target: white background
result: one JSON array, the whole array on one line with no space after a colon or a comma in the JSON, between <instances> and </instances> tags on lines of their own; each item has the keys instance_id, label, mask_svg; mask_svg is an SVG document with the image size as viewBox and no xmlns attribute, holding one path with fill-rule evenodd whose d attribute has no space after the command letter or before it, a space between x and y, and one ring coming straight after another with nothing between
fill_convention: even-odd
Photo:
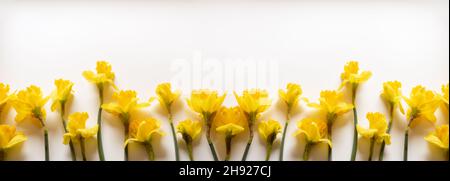
<instances>
[{"instance_id":1,"label":"white background","mask_svg":"<svg viewBox=\"0 0 450 181\"><path fill-rule=\"evenodd\" d=\"M449 5L447 0L391 0L371 1L367 0L269 1L203 1L163 0L143 1L68 1L15 1L1 0L0 5L0 81L11 85L13 90L23 89L31 84L41 86L47 95L53 90L53 79L64 78L74 81L75 99L69 112L86 111L91 116L87 124L92 125L96 122L98 103L96 88L81 77L82 70L95 69L95 62L102 59L110 61L117 76L116 83L122 89L132 89L138 91L140 99L147 99L154 95L154 89L159 82L171 81L183 91L183 98L175 104L175 122L188 118L197 119L184 102L191 88L217 86L228 93L225 105L232 106L237 104L225 78L231 76L227 74L211 75L223 69L232 60L249 60L251 66L261 63L270 67L275 72L267 72L265 77L257 76L258 81L266 81L271 78L273 84L254 84L253 79L244 84L243 88L256 86L269 89L274 102L270 110L263 115L262 120L271 117L284 123L284 107L278 100L277 89L284 87L287 82L295 82L302 85L305 97L316 101L321 90L338 88L340 81L339 76L347 60L359 60L362 69L373 71L373 77L360 87L357 98L357 106L361 125L368 125L364 115L368 112L379 111L387 114L386 108L379 96L384 81L397 80L403 82L403 93L408 94L413 86L420 84L439 92L441 84L448 83L449 68ZM44 155L42 130L29 123L17 125L29 138L25 143L8 152L8 160L43 160ZM423 123L411 131L409 160L445 160L444 152L422 139L434 127L428 123ZM123 128L119 120L105 113L103 119L103 136L106 160L122 160ZM333 160L349 160L352 140L352 113L340 117L333 128ZM158 118L162 123L162 129L168 134L155 142L157 160L174 160L174 151L169 126L159 104L153 103L151 107L140 111L144 114ZM70 160L69 147L62 144L63 129L58 115L50 112L48 103L48 125L50 133L50 152L52 160ZM288 129L285 151L285 160L300 160L303 150L303 140L293 137L298 120L316 113L302 102ZM405 117L396 111L392 135L392 145L386 147L385 160L402 160L403 132L405 128ZM194 147L196 160L212 160L204 134ZM249 160L263 160L265 154L264 143L257 135L250 150ZM240 160L244 149L247 133L234 139L231 160ZM184 77L185 84L178 83L180 74L179 59L184 59L188 66L184 70L202 74L198 77ZM146 160L144 148L134 144L130 149L131 160ZM311 160L326 160L326 145L313 147ZM361 138L357 160L366 160L368 153L368 141ZM95 139L88 142L88 160L98 160ZM223 137L215 136L215 142L220 158L224 158ZM438 124L448 123L448 113L438 109L436 113ZM14 124L15 111L11 109L1 117L9 124ZM197 66L193 61L198 54L207 62L212 62L216 69L208 68L208 63ZM279 139L270 158L277 161L279 152ZM181 159L187 161L187 154L181 141ZM232 86L245 77L237 77ZM201 85L193 83L197 81L206 82Z\"/></svg>"}]
</instances>

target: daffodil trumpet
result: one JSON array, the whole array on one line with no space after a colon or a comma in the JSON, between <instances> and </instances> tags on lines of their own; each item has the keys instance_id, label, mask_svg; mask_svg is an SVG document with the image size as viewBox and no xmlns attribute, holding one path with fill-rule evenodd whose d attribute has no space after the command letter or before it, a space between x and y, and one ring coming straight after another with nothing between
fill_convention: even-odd
<instances>
[{"instance_id":1,"label":"daffodil trumpet","mask_svg":"<svg viewBox=\"0 0 450 181\"><path fill-rule=\"evenodd\" d=\"M6 157L6 152L11 148L27 140L27 137L21 132L16 131L16 127L15 126L5 125L0 125L0 161L4 161Z\"/></svg>"},{"instance_id":2,"label":"daffodil trumpet","mask_svg":"<svg viewBox=\"0 0 450 181\"><path fill-rule=\"evenodd\" d=\"M293 108L293 107L297 106L301 93L302 95L302 90L299 84L289 83L286 87L286 91L281 89L279 91L279 96L281 100L285 103L287 107L286 116L286 120L282 136L282 139L280 147L279 161L283 161L284 146L287 129L290 119L290 115Z\"/></svg>"},{"instance_id":3,"label":"daffodil trumpet","mask_svg":"<svg viewBox=\"0 0 450 181\"><path fill-rule=\"evenodd\" d=\"M356 105L355 103L357 90L359 85L364 82L365 82L371 77L372 73L369 71L359 71L359 63L355 61L348 61L344 68L344 72L341 74L341 78L342 82L340 87L342 88L344 86L348 84L351 85L351 91L352 95L351 95L353 107L354 126L353 143L351 155L351 161L355 161L356 157L357 145L357 140L358 136L357 129L358 119Z\"/></svg>"},{"instance_id":4,"label":"daffodil trumpet","mask_svg":"<svg viewBox=\"0 0 450 181\"><path fill-rule=\"evenodd\" d=\"M404 149L403 160L406 161L408 160L408 144L409 132L411 128L415 126L417 121L422 120L427 120L433 124L436 122L436 118L434 114L437 109L441 103L440 97L430 90L428 90L424 87L419 85L413 88L410 94L410 98L403 96L406 103L408 104L409 108L407 111L407 119L408 121L404 136Z\"/></svg>"},{"instance_id":5,"label":"daffodil trumpet","mask_svg":"<svg viewBox=\"0 0 450 181\"><path fill-rule=\"evenodd\" d=\"M236 99L238 103L240 108L243 110L246 115L248 121L249 137L248 141L243 154L242 161L246 161L249 151L251 145L253 140L254 134L253 127L256 121L262 112L266 111L271 105L271 101L268 96L268 92L266 90L256 89L251 89L249 90L244 90L242 95L240 97L235 91L234 94Z\"/></svg>"},{"instance_id":6,"label":"daffodil trumpet","mask_svg":"<svg viewBox=\"0 0 450 181\"><path fill-rule=\"evenodd\" d=\"M173 119L171 107L174 101L178 99L181 94L182 93L178 90L173 92L171 89L171 84L169 83L162 83L157 86L156 91L159 103L160 103L161 107L164 107L168 114L168 117L171 128L174 145L176 161L180 161L179 155L179 151L177 138L173 121Z\"/></svg>"},{"instance_id":7,"label":"daffodil trumpet","mask_svg":"<svg viewBox=\"0 0 450 181\"><path fill-rule=\"evenodd\" d=\"M394 113L397 107L398 108L399 108L402 114L404 114L404 110L402 105L401 102L402 97L401 86L402 86L400 82L396 81L389 81L383 83L383 90L380 96L385 101L386 101L389 111L389 121L388 125L387 134L391 134L390 133L394 119ZM382 161L384 157L384 151L386 143L383 141L380 146L379 161Z\"/></svg>"},{"instance_id":8,"label":"daffodil trumpet","mask_svg":"<svg viewBox=\"0 0 450 181\"><path fill-rule=\"evenodd\" d=\"M98 110L97 123L99 128L97 134L97 140L98 152L100 161L105 161L103 145L102 136L102 119L101 121L103 108L102 107L104 100L104 90L105 86L109 84L115 88L116 88L115 84L114 83L115 75L113 71L112 73L112 67L109 62L103 61L98 61L96 65L96 72L90 71L84 71L82 75L83 75L85 79L92 83L96 85L98 90L99 96L100 105Z\"/></svg>"},{"instance_id":9,"label":"daffodil trumpet","mask_svg":"<svg viewBox=\"0 0 450 181\"><path fill-rule=\"evenodd\" d=\"M262 138L266 145L266 154L265 161L268 161L270 158L274 141L275 141L277 136L281 131L282 130L281 125L278 121L271 119L269 120L260 122L258 126L258 131L260 135L261 139Z\"/></svg>"},{"instance_id":10,"label":"daffodil trumpet","mask_svg":"<svg viewBox=\"0 0 450 181\"><path fill-rule=\"evenodd\" d=\"M13 106L17 113L15 119L16 122L21 122L27 119L36 120L42 128L44 132L45 152L45 160L48 161L50 160L49 147L48 134L48 130L45 123L46 112L44 107L48 100L49 100L50 96L44 97L42 92L40 88L33 85L28 87L24 90L19 91L19 92L13 101Z\"/></svg>"},{"instance_id":11,"label":"daffodil trumpet","mask_svg":"<svg viewBox=\"0 0 450 181\"><path fill-rule=\"evenodd\" d=\"M65 116L66 105L69 100L73 97L72 88L74 84L70 81L68 80L59 79L54 82L56 89L52 94L53 104L52 102L51 110L54 111L59 110L60 116L64 131L65 134L69 131L65 128L67 127L66 122L64 118ZM69 144L71 155L72 161L76 161L75 149L72 141L70 140L69 139Z\"/></svg>"},{"instance_id":12,"label":"daffodil trumpet","mask_svg":"<svg viewBox=\"0 0 450 181\"><path fill-rule=\"evenodd\" d=\"M227 94L220 96L217 91L207 90L206 88L201 90L196 90L192 91L190 99L187 99L187 103L190 108L201 116L206 125L206 136L214 161L218 161L218 157L213 143L211 138L211 134L212 124L217 111L220 109L223 102Z\"/></svg>"},{"instance_id":13,"label":"daffodil trumpet","mask_svg":"<svg viewBox=\"0 0 450 181\"><path fill-rule=\"evenodd\" d=\"M246 118L244 112L238 107L226 108L228 107L222 107L216 114L215 118L213 123L215 127L217 132L225 135L226 153L225 161L229 161L231 152L232 140L236 135L240 134L245 130L246 122Z\"/></svg>"},{"instance_id":14,"label":"daffodil trumpet","mask_svg":"<svg viewBox=\"0 0 450 181\"><path fill-rule=\"evenodd\" d=\"M70 115L69 115L67 127L66 128L67 132L64 134L63 139L63 144L75 143L79 143L83 161L87 161L85 145L86 139L92 138L93 137L97 134L98 130L98 125L96 125L91 128L86 128L86 122L89 117L88 113L84 112L76 112Z\"/></svg>"},{"instance_id":15,"label":"daffodil trumpet","mask_svg":"<svg viewBox=\"0 0 450 181\"><path fill-rule=\"evenodd\" d=\"M202 129L202 125L200 121L184 120L185 121L181 121L177 126L177 132L181 134L184 141L185 141L187 150L188 152L189 159L192 161L194 161L193 150L193 142L198 138L201 133Z\"/></svg>"},{"instance_id":16,"label":"daffodil trumpet","mask_svg":"<svg viewBox=\"0 0 450 181\"><path fill-rule=\"evenodd\" d=\"M369 154L368 161L372 161L372 156L374 151L374 147L375 143L384 143L388 145L390 144L390 136L387 132L388 126L388 124L384 115L380 113L376 112L374 113L367 113L366 117L369 122L369 128L366 129L359 125L357 125L357 130L360 135L365 138L370 140L370 149Z\"/></svg>"}]
</instances>

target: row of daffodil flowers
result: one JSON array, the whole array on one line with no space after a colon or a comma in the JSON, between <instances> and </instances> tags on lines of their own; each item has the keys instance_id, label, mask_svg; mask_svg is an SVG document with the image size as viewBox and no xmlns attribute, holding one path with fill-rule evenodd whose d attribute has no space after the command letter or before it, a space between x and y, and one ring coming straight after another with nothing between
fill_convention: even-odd
<instances>
[{"instance_id":1,"label":"row of daffodil flowers","mask_svg":"<svg viewBox=\"0 0 450 181\"><path fill-rule=\"evenodd\" d=\"M354 126L353 145L350 160L355 160L358 134L370 141L370 152L368 160L372 159L375 143L381 144L379 160L383 160L384 147L392 142L390 134L392 126L394 114L398 108L403 115L405 113L401 101L405 100L409 107L406 112L406 117L408 121L404 136L404 160L407 160L409 130L419 120L427 120L434 124L437 120L434 114L440 105L448 112L449 85L442 85L442 94L428 90L420 85L413 88L409 97L402 95L400 82L396 81L384 82L381 97L386 101L389 111L388 120L382 113L376 112L367 113L366 117L370 125L368 129L358 125L357 112L355 101L358 86L372 77L370 71L359 71L358 62L352 61L347 63L341 76L342 84L337 90L325 90L321 92L318 102L311 102L301 96L302 92L301 85L290 83L286 86L286 90L279 90L279 97L287 105L284 129L278 121L271 119L258 122L260 115L270 107L271 103L267 91L259 89L244 90L242 94L234 93L238 106L234 107L227 107L221 106L227 94L220 95L217 91L204 89L192 91L191 97L186 99L188 105L203 121L189 120L180 121L175 129L171 107L174 101L178 100L181 94L179 90L173 91L169 83L163 83L157 86L156 91L157 99L162 107L166 110L168 122L171 127L176 159L179 160L177 133L181 135L186 145L190 160L194 160L193 155L193 143L200 135L203 127L202 123L206 124L206 138L215 161L219 161L210 132L214 131L225 135L226 151L225 160L229 160L232 138L248 129L250 135L241 160L245 161L254 136L254 127L256 126L259 134L266 144L266 160L269 159L274 142L281 133L281 142L279 160L283 161L283 152L286 133L293 108L302 100L312 107L324 114L325 119L306 118L298 122L298 129L294 135L303 135L306 141L306 145L304 149L303 159L307 160L312 146L321 143L328 144L328 160L332 160L332 125L338 117L353 110ZM142 102L138 100L136 92L131 90L119 90L114 83L115 75L112 71L111 65L104 61L98 61L96 71L83 71L83 77L97 86L99 95L100 103L96 125L87 129L85 125L89 115L85 112L76 112L69 115L67 124L65 120L67 103L73 98L72 88L74 84L70 80L55 79L56 90L49 96L44 96L40 88L33 85L16 93L10 93L8 85L0 83L0 114L9 102L17 112L15 120L18 124L26 119L31 119L37 122L43 128L45 143L45 160L50 160L48 137L48 131L46 127L46 111L43 107L51 97L52 101L51 110L59 112L64 130L63 143L70 146L72 160L76 160L75 145L80 145L83 160L86 160L84 143L86 139L97 138L99 159L105 161L102 139L102 115L103 110L118 117L124 125L124 160L128 160L128 146L131 142L143 145L147 151L149 160L155 160L152 144L152 140L156 135L165 135L160 129L160 122L153 118L140 120L132 119L133 112L140 108L147 107L155 98ZM11 125L0 125L0 159L3 160L8 149L22 142L26 141L27 137ZM447 124L439 126L424 139L441 148L448 154L448 146L449 128ZM113 102L104 104L104 89L108 86L112 86L115 91L112 96ZM351 91L352 103L345 102L344 93L341 89L346 85Z\"/></svg>"}]
</instances>

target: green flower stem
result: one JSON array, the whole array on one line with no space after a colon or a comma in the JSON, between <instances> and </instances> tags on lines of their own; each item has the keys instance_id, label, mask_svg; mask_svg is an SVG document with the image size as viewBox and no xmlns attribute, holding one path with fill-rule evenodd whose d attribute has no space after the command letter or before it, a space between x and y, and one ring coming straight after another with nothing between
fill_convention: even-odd
<instances>
[{"instance_id":1,"label":"green flower stem","mask_svg":"<svg viewBox=\"0 0 450 181\"><path fill-rule=\"evenodd\" d=\"M327 114L327 128L328 134L327 132L327 137L330 142L332 142L332 126L337 117L337 115L335 114L329 114L331 113ZM332 161L332 147L330 146L328 146L328 154L327 159L328 161Z\"/></svg>"},{"instance_id":2,"label":"green flower stem","mask_svg":"<svg viewBox=\"0 0 450 181\"><path fill-rule=\"evenodd\" d=\"M176 161L179 161L180 160L179 155L179 150L177 138L174 125L173 122L173 118L171 112L170 114L170 111L168 115L171 128L172 134L174 145L175 151Z\"/></svg>"},{"instance_id":3,"label":"green flower stem","mask_svg":"<svg viewBox=\"0 0 450 181\"><path fill-rule=\"evenodd\" d=\"M45 161L50 161L49 151L49 147L48 134L48 130L45 126L44 131L45 147Z\"/></svg>"},{"instance_id":4,"label":"green flower stem","mask_svg":"<svg viewBox=\"0 0 450 181\"><path fill-rule=\"evenodd\" d=\"M84 138L80 136L80 144L82 156L83 161L87 161L86 155L85 152L85 140Z\"/></svg>"},{"instance_id":5,"label":"green flower stem","mask_svg":"<svg viewBox=\"0 0 450 181\"><path fill-rule=\"evenodd\" d=\"M232 136L228 134L225 138L226 146L226 154L225 161L229 161L230 159L231 147L231 143L233 136Z\"/></svg>"},{"instance_id":6,"label":"green flower stem","mask_svg":"<svg viewBox=\"0 0 450 181\"><path fill-rule=\"evenodd\" d=\"M150 161L154 161L155 159L155 157L153 147L151 143L151 141L147 141L149 142L145 142L144 145L145 146L148 157L148 158Z\"/></svg>"},{"instance_id":7,"label":"green flower stem","mask_svg":"<svg viewBox=\"0 0 450 181\"><path fill-rule=\"evenodd\" d=\"M209 119L211 119L211 115L205 114L203 114L204 119L207 124L207 130L206 135L208 143L209 146L213 156L214 161L218 161L218 157L213 143L211 137L211 130L212 124L212 120Z\"/></svg>"},{"instance_id":8,"label":"green flower stem","mask_svg":"<svg viewBox=\"0 0 450 181\"><path fill-rule=\"evenodd\" d=\"M403 161L407 161L408 159L408 142L409 132L409 128L407 128L405 132L404 141L404 150L403 157Z\"/></svg>"},{"instance_id":9,"label":"green flower stem","mask_svg":"<svg viewBox=\"0 0 450 181\"><path fill-rule=\"evenodd\" d=\"M389 117L390 117L389 122L387 133L390 134L391 128L392 128L394 112L394 104L390 104ZM381 144L379 156L379 161L383 161L384 155L384 151L386 144L383 140L383 142Z\"/></svg>"},{"instance_id":10,"label":"green flower stem","mask_svg":"<svg viewBox=\"0 0 450 181\"><path fill-rule=\"evenodd\" d=\"M242 161L246 161L249 150L250 147L254 136L253 129L254 122L256 121L256 113L250 113L249 118L249 124L248 122L249 130L249 139L246 146L242 159Z\"/></svg>"},{"instance_id":11,"label":"green flower stem","mask_svg":"<svg viewBox=\"0 0 450 181\"><path fill-rule=\"evenodd\" d=\"M358 145L357 138L358 138L357 129L358 120L356 107L355 103L356 93L358 86L358 84L353 84L352 87L352 98L353 110L354 124L353 139L353 143L351 157L351 161L355 161L356 159L357 143Z\"/></svg>"},{"instance_id":12,"label":"green flower stem","mask_svg":"<svg viewBox=\"0 0 450 181\"><path fill-rule=\"evenodd\" d=\"M283 161L283 157L284 147L285 140L287 129L289 122L290 118L290 114L289 113L291 111L287 111L289 112L286 114L286 120L283 132L281 145L280 150L279 161ZM289 108L287 109L289 110Z\"/></svg>"},{"instance_id":13,"label":"green flower stem","mask_svg":"<svg viewBox=\"0 0 450 181\"><path fill-rule=\"evenodd\" d=\"M63 125L64 131L64 133L67 133L68 132L67 129L66 121L64 120L65 110L65 103L66 103L65 101L61 101L61 120ZM72 161L76 161L76 155L74 146L72 140L69 140L69 146L70 148Z\"/></svg>"},{"instance_id":14,"label":"green flower stem","mask_svg":"<svg viewBox=\"0 0 450 181\"><path fill-rule=\"evenodd\" d=\"M193 147L191 142L187 143L186 142L186 146L187 148L188 154L190 161L194 161L193 151Z\"/></svg>"},{"instance_id":15,"label":"green flower stem","mask_svg":"<svg viewBox=\"0 0 450 181\"><path fill-rule=\"evenodd\" d=\"M332 124L329 122L327 130L328 130L328 132L327 136L329 141L332 142ZM328 161L332 161L332 147L328 145L328 154L327 159Z\"/></svg>"},{"instance_id":16,"label":"green flower stem","mask_svg":"<svg viewBox=\"0 0 450 181\"><path fill-rule=\"evenodd\" d=\"M129 126L127 122L125 125L124 123L124 143L129 137ZM129 159L129 148L128 144L127 144L124 149L124 161L128 161Z\"/></svg>"},{"instance_id":17,"label":"green flower stem","mask_svg":"<svg viewBox=\"0 0 450 181\"><path fill-rule=\"evenodd\" d=\"M414 119L414 117L410 117L412 118L410 119L406 129L405 131L404 138L404 146L403 161L408 161L408 142L410 126L411 124Z\"/></svg>"},{"instance_id":18,"label":"green flower stem","mask_svg":"<svg viewBox=\"0 0 450 181\"><path fill-rule=\"evenodd\" d=\"M304 149L303 158L304 161L308 161L309 159L309 155L312 144L313 143L307 142Z\"/></svg>"},{"instance_id":19,"label":"green flower stem","mask_svg":"<svg viewBox=\"0 0 450 181\"><path fill-rule=\"evenodd\" d=\"M102 115L102 107L101 107L103 103L103 85L101 84L99 85L97 85L99 92L100 102L100 106L98 112L97 122L98 126L97 138L97 142L99 158L100 161L105 161L103 146L102 141L102 119L101 121Z\"/></svg>"},{"instance_id":20,"label":"green flower stem","mask_svg":"<svg viewBox=\"0 0 450 181\"><path fill-rule=\"evenodd\" d=\"M5 150L0 150L0 161L4 161L6 157L6 155Z\"/></svg>"},{"instance_id":21,"label":"green flower stem","mask_svg":"<svg viewBox=\"0 0 450 181\"><path fill-rule=\"evenodd\" d=\"M272 150L273 143L272 145L272 143L268 143L266 147L266 156L265 161L269 161Z\"/></svg>"},{"instance_id":22,"label":"green flower stem","mask_svg":"<svg viewBox=\"0 0 450 181\"><path fill-rule=\"evenodd\" d=\"M50 161L49 150L48 132L48 130L41 116L39 115L37 115L37 119L41 122L40 123L44 130L44 134L45 148L45 161Z\"/></svg>"},{"instance_id":23,"label":"green flower stem","mask_svg":"<svg viewBox=\"0 0 450 181\"><path fill-rule=\"evenodd\" d=\"M374 149L375 137L374 137L370 139L370 148L368 161L372 161L373 151Z\"/></svg>"}]
</instances>

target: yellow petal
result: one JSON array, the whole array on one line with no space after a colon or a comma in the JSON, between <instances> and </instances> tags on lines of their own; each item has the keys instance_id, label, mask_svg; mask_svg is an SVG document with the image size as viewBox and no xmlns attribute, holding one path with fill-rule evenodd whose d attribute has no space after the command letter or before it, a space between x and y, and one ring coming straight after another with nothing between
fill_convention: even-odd
<instances>
[{"instance_id":1,"label":"yellow petal","mask_svg":"<svg viewBox=\"0 0 450 181\"><path fill-rule=\"evenodd\" d=\"M8 143L3 149L8 149L27 140L27 137L21 133L17 133Z\"/></svg>"},{"instance_id":2,"label":"yellow petal","mask_svg":"<svg viewBox=\"0 0 450 181\"><path fill-rule=\"evenodd\" d=\"M63 136L63 144L67 145L68 143L69 145L70 140L75 137L76 137L76 135L69 133L65 133Z\"/></svg>"},{"instance_id":3,"label":"yellow petal","mask_svg":"<svg viewBox=\"0 0 450 181\"><path fill-rule=\"evenodd\" d=\"M370 139L370 138L374 137L374 136L377 131L376 129L368 129L364 128L359 125L357 125L357 131L362 137Z\"/></svg>"},{"instance_id":4,"label":"yellow petal","mask_svg":"<svg viewBox=\"0 0 450 181\"><path fill-rule=\"evenodd\" d=\"M216 131L222 133L226 134L230 134L230 136L234 136L244 131L245 130L244 127L231 123L224 125L216 128Z\"/></svg>"},{"instance_id":5,"label":"yellow petal","mask_svg":"<svg viewBox=\"0 0 450 181\"><path fill-rule=\"evenodd\" d=\"M89 138L93 137L97 134L98 130L98 125L95 125L95 126L89 129L81 129L77 130L79 135L80 135L84 138Z\"/></svg>"}]
</instances>

